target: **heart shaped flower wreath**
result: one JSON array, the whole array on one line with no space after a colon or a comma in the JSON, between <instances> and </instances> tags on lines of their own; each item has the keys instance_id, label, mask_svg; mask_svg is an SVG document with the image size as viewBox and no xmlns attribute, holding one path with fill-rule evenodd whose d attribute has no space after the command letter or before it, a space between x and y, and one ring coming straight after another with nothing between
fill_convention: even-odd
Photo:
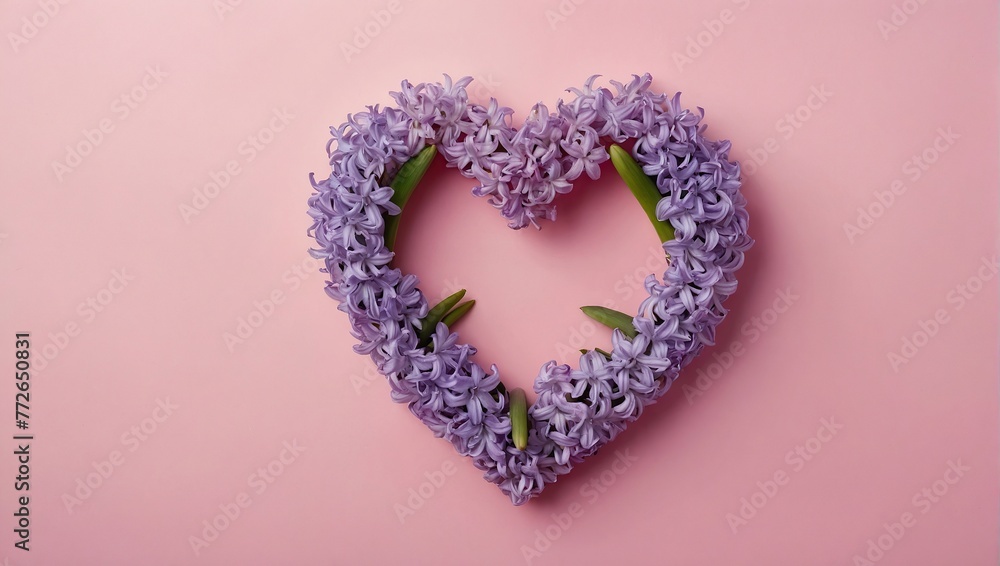
<instances>
[{"instance_id":1,"label":"heart shaped flower wreath","mask_svg":"<svg viewBox=\"0 0 1000 566\"><path fill-rule=\"evenodd\" d=\"M625 84L611 82L617 92L595 86L592 76L569 102L558 101L555 113L536 103L519 129L511 126L512 111L491 98L487 107L469 102L465 88L473 79L412 85L406 80L392 96L397 107L369 107L333 129L328 151L332 172L324 181L311 180L315 191L309 200L310 232L319 246L311 252L323 260L330 277L326 290L348 314L358 353L369 355L390 384L392 400L404 404L437 435L449 441L519 506L611 440L667 390L681 369L714 341L715 329L726 313L722 302L737 289L736 274L751 243L738 163L728 160L730 143L704 137L703 113L682 109L678 98L652 92L648 73ZM514 229L555 217L554 197L572 190L572 181L584 173L595 180L610 153L601 142L635 140L630 154L614 145L610 156L656 226L670 262L661 280L651 274L644 283L648 294L634 317L594 307L587 313L614 328L611 351L583 351L578 370L551 361L543 365L533 387L538 399L526 410L523 392L507 392L494 365L488 372L472 360L476 350L448 329L472 304L457 304L464 291L431 308L418 286L417 278L392 267L392 244L402 205L415 183L410 166L425 169L436 150L444 155L447 164L478 183L472 194L487 197ZM644 196L636 184L651 187Z\"/></svg>"}]
</instances>

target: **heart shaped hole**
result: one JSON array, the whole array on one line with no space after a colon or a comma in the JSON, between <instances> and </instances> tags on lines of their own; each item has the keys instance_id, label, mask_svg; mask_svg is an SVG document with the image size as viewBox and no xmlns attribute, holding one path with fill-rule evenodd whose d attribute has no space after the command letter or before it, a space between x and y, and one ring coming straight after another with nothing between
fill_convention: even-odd
<instances>
[{"instance_id":1,"label":"heart shaped hole","mask_svg":"<svg viewBox=\"0 0 1000 566\"><path fill-rule=\"evenodd\" d=\"M584 305L602 305L632 314L646 295L642 285L646 275L663 273L667 262L653 229L609 161L603 164L600 179L577 178L572 193L560 196L557 221L545 223L541 231L531 227L513 232L485 200L469 195L472 182L447 165L438 155L406 206L395 247L394 266L420 277L420 287L431 305L460 289L467 289L465 300L476 299L475 307L453 327L462 342L477 345L476 362L486 368L495 363L507 388L523 387L531 401L534 381L543 362L553 359L560 363L577 364L580 349L611 348L611 330L589 319L578 308Z\"/></svg>"}]
</instances>

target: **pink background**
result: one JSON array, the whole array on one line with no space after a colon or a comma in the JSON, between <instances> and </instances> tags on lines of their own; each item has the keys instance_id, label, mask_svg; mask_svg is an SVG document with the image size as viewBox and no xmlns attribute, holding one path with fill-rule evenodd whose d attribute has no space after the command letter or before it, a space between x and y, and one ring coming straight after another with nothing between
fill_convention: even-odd
<instances>
[{"instance_id":1,"label":"pink background","mask_svg":"<svg viewBox=\"0 0 1000 566\"><path fill-rule=\"evenodd\" d=\"M0 146L0 356L13 366L15 331L32 332L31 552L14 549L14 415L5 412L0 498L3 564L520 564L616 563L793 565L824 564L987 565L998 561L998 279L980 264L997 256L997 5L990 1L760 2L531 2L243 2L220 14L221 1L70 3L41 16L45 2L5 2L0 9L0 120L4 132ZM388 386L352 348L346 318L322 290L324 279L306 259L308 172L325 176L328 127L368 104L385 103L401 80L438 81L443 73L474 76L473 99L495 96L522 116L537 99L550 104L594 72L619 81L648 70L658 91L682 91L685 105L705 107L711 136L730 139L749 173L745 185L755 240L716 347L695 363L639 424L528 505L516 509L470 464L389 399ZM629 312L641 299L635 279L660 268L649 251L656 240L640 209L607 165L601 182L585 182L559 204L560 221L512 233L493 209L468 194L469 183L439 164L425 180L403 223L400 263L420 277L431 299L462 286L479 302L458 332L480 348L479 362L499 364L506 383L528 387L545 360L577 361L570 349L609 345L609 332L594 329L576 307L608 301ZM77 144L89 155L60 179L53 168ZM229 184L208 200L195 195L228 167ZM226 527L196 554L191 544L213 520ZM225 342L247 316L260 325L240 343ZM857 224L860 207L877 217L849 238L844 223ZM911 157L925 152L935 162L917 170ZM10 375L0 389L14 403ZM271 143L250 151L252 135ZM820 433L825 418L842 428ZM185 219L181 205L203 208Z\"/></svg>"}]
</instances>

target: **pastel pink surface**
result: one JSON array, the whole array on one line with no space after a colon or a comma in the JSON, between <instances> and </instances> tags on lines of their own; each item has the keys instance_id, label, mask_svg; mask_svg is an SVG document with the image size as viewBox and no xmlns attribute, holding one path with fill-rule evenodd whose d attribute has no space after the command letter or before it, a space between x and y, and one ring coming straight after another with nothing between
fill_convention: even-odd
<instances>
[{"instance_id":1,"label":"pastel pink surface","mask_svg":"<svg viewBox=\"0 0 1000 566\"><path fill-rule=\"evenodd\" d=\"M11 564L546 564L619 562L661 564L855 564L857 555L882 564L997 564L998 278L986 264L998 255L997 7L987 0L954 4L902 2L620 2L612 9L594 2L366 2L346 6L319 2L245 3L218 14L220 2L67 4L23 42L11 40L42 7L31 1L0 6L2 74L0 159L0 356L14 361L14 332L31 331L35 361L56 353L31 379L31 552L14 549L14 422L5 421L0 556ZM594 72L619 81L648 70L657 88L705 110L710 136L733 140L733 155L745 163L753 247L716 346L688 368L666 397L615 442L525 507L514 508L479 472L389 398L389 387L352 348L347 319L323 291L324 278L307 260L307 172L325 175L328 126L387 97L403 78L418 82L472 74L474 99L497 97L520 117L539 99L550 105ZM653 230L608 163L599 182L581 182L541 231L511 232L487 202L469 196L469 182L439 164L425 179L402 224L399 264L420 276L428 297L465 287L478 305L457 331L480 349L478 361L498 364L505 382L528 388L545 360L576 362L578 347L608 346L610 334L589 324L577 307L607 302L629 312L642 300L641 277L659 270ZM57 176L52 167L104 122L110 130L73 171ZM142 83L150 68L165 72L134 108L117 99ZM237 171L213 199L195 196L233 160ZM248 317L261 323L237 343L227 340ZM226 526L203 546L205 521ZM108 478L90 475L119 451ZM938 142L924 169L911 160ZM856 230L860 207L877 216ZM116 270L129 281L108 286Z\"/></svg>"}]
</instances>

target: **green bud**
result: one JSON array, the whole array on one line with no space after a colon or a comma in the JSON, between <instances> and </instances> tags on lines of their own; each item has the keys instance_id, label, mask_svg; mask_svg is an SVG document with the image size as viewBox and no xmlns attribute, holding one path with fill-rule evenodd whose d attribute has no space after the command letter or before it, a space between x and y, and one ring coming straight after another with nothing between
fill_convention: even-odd
<instances>
[{"instance_id":1,"label":"green bud","mask_svg":"<svg viewBox=\"0 0 1000 566\"><path fill-rule=\"evenodd\" d=\"M387 248L393 249L398 231L403 208L414 191L417 185L431 164L437 152L435 145L429 145L401 166L390 185L393 190L393 194L390 200L401 209L399 214L392 216L387 215L385 219L384 240Z\"/></svg>"},{"instance_id":2,"label":"green bud","mask_svg":"<svg viewBox=\"0 0 1000 566\"><path fill-rule=\"evenodd\" d=\"M459 304L452 310L445 315L442 320L446 325L450 327L471 310L475 303L475 300L470 300Z\"/></svg>"},{"instance_id":3,"label":"green bud","mask_svg":"<svg viewBox=\"0 0 1000 566\"><path fill-rule=\"evenodd\" d=\"M437 325L450 310L464 297L466 290L462 289L446 298L430 309L427 315L422 321L422 325L418 335L418 347L424 347L431 343L431 338L435 331Z\"/></svg>"},{"instance_id":4,"label":"green bud","mask_svg":"<svg viewBox=\"0 0 1000 566\"><path fill-rule=\"evenodd\" d=\"M635 196L651 222L661 241L665 242L674 238L674 229L670 223L658 220L656 214L656 207L662 196L659 191L654 180L645 174L640 165L632 158L630 154L618 145L613 143L609 151L612 162L618 173Z\"/></svg>"},{"instance_id":5,"label":"green bud","mask_svg":"<svg viewBox=\"0 0 1000 566\"><path fill-rule=\"evenodd\" d=\"M523 389L517 388L510 391L509 398L509 414L511 422L511 434L514 445L518 450L522 450L526 449L528 442L528 423L526 395Z\"/></svg>"}]
</instances>

